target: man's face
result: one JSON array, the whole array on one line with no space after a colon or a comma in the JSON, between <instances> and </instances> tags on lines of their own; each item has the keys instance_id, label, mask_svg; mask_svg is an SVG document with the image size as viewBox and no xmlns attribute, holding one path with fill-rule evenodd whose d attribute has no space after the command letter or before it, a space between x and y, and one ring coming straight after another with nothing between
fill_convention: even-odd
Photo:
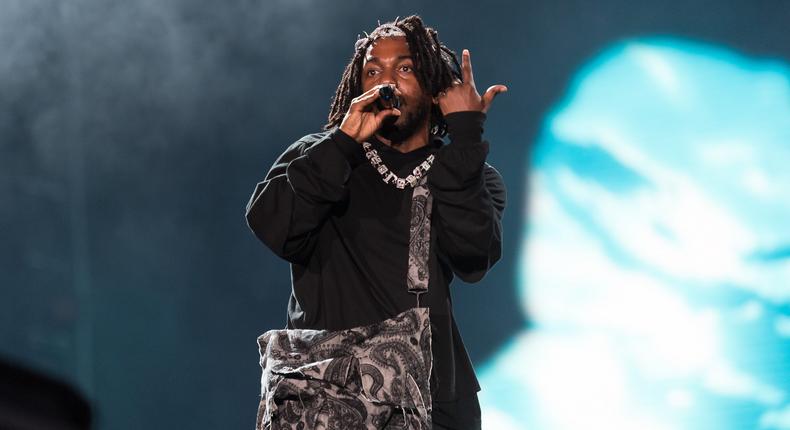
<instances>
[{"instance_id":1,"label":"man's face","mask_svg":"<svg viewBox=\"0 0 790 430\"><path fill-rule=\"evenodd\" d=\"M386 120L380 131L381 135L397 143L409 137L419 130L429 119L431 103L431 97L425 94L419 84L415 71L408 44L404 36L397 37L382 37L373 42L367 49L362 68L362 93L380 84L385 83L394 84L400 90L401 114L394 123Z\"/></svg>"}]
</instances>

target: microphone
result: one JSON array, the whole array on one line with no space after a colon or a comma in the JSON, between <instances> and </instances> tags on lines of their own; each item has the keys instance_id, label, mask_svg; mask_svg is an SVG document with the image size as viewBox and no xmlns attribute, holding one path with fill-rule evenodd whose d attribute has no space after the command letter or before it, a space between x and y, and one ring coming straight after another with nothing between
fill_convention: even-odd
<instances>
[{"instance_id":1,"label":"microphone","mask_svg":"<svg viewBox=\"0 0 790 430\"><path fill-rule=\"evenodd\" d=\"M376 100L377 106L379 110L383 110L393 108L400 108L400 103L399 99L395 94L394 89L390 86L385 86L379 89L380 98Z\"/></svg>"}]
</instances>

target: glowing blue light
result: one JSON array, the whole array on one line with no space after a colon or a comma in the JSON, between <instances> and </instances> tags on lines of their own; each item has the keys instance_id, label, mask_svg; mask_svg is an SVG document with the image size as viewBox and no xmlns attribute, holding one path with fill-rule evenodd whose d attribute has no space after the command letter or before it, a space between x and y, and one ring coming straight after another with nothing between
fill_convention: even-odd
<instances>
[{"instance_id":1,"label":"glowing blue light","mask_svg":"<svg viewBox=\"0 0 790 430\"><path fill-rule=\"evenodd\" d=\"M780 61L752 59L722 48L667 38L625 41L602 53L578 74L561 103L548 115L531 164L529 224L525 230L518 282L524 308L536 325L516 336L496 357L479 369L484 427L494 429L695 429L790 429L790 167L790 68Z\"/></svg>"}]
</instances>

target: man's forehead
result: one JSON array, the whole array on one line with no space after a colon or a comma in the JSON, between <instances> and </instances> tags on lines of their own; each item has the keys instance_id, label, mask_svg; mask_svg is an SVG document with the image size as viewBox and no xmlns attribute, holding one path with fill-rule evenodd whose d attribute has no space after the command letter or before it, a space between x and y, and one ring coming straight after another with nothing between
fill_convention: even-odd
<instances>
[{"instance_id":1,"label":"man's forehead","mask_svg":"<svg viewBox=\"0 0 790 430\"><path fill-rule=\"evenodd\" d=\"M385 37L374 40L366 50L365 59L366 62L377 62L384 58L395 57L396 60L411 58L408 42L407 42L405 37Z\"/></svg>"},{"instance_id":2,"label":"man's forehead","mask_svg":"<svg viewBox=\"0 0 790 430\"><path fill-rule=\"evenodd\" d=\"M374 56L366 56L365 61L365 63L381 63L382 58ZM400 55L394 58L395 63L396 62L407 59L410 60L412 59L411 55ZM385 60L389 58L390 57L384 57Z\"/></svg>"}]
</instances>

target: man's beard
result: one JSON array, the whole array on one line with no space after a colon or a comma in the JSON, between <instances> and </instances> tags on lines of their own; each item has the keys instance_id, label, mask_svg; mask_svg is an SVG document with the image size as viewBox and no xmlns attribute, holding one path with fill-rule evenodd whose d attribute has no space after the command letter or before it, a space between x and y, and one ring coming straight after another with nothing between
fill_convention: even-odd
<instances>
[{"instance_id":1,"label":"man's beard","mask_svg":"<svg viewBox=\"0 0 790 430\"><path fill-rule=\"evenodd\" d=\"M420 103L416 112L404 113L404 118L402 124L395 124L399 117L397 116L389 116L385 118L379 130L379 134L383 137L391 141L392 144L396 145L401 143L416 133L418 128L422 125L429 113L427 103Z\"/></svg>"}]
</instances>

